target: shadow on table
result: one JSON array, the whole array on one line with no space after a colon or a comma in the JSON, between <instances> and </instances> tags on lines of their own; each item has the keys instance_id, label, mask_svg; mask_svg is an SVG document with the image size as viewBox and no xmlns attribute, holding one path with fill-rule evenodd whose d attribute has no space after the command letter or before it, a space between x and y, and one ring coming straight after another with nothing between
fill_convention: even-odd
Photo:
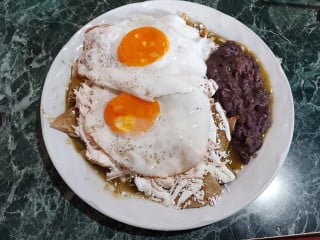
<instances>
[{"instance_id":1,"label":"shadow on table","mask_svg":"<svg viewBox=\"0 0 320 240\"><path fill-rule=\"evenodd\" d=\"M97 222L101 225L112 229L116 231L122 232L134 235L147 236L173 236L188 232L188 230L180 231L172 231L168 232L166 231L148 230L136 227L131 226L117 221L106 216L102 214L90 206L78 197L67 185L63 180L55 168L49 156L44 143L41 129L40 112L40 108L38 108L36 123L38 147L39 152L44 165L44 167L51 179L55 188L58 189L64 198L66 200L71 203L72 206L78 209L87 216L91 219Z\"/></svg>"}]
</instances>

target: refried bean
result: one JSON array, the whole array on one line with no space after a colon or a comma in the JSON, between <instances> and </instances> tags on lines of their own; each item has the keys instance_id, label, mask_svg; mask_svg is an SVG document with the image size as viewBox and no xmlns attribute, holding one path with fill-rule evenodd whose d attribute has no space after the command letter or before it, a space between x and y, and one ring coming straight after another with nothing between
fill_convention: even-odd
<instances>
[{"instance_id":1,"label":"refried bean","mask_svg":"<svg viewBox=\"0 0 320 240\"><path fill-rule=\"evenodd\" d=\"M241 47L234 41L227 41L219 46L217 50L212 53L207 61L207 77L216 81L218 85L218 89L213 98L220 103L226 111L227 117L236 117L237 121L233 132L231 141L232 147L238 155L242 163L246 164L259 148L262 146L263 136L266 130L270 127L271 123L270 105L271 99L270 95L266 91L264 85L260 67L256 60L249 54L243 51Z\"/></svg>"}]
</instances>

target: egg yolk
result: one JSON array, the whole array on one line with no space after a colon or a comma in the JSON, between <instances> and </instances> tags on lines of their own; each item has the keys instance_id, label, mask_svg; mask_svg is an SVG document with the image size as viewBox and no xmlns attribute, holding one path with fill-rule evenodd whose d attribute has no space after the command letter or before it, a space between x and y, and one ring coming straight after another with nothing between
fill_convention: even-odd
<instances>
[{"instance_id":1,"label":"egg yolk","mask_svg":"<svg viewBox=\"0 0 320 240\"><path fill-rule=\"evenodd\" d=\"M133 30L126 34L122 40L118 48L118 58L120 62L126 65L131 66L145 66L151 64L156 61L163 57L169 48L169 41L165 34L161 31L153 27L141 27Z\"/></svg>"},{"instance_id":2,"label":"egg yolk","mask_svg":"<svg viewBox=\"0 0 320 240\"><path fill-rule=\"evenodd\" d=\"M132 95L126 93L122 93L111 100L106 106L104 112L104 118L106 122L113 132L120 134L131 134L135 135L145 131L152 127L156 119L160 112L160 106L158 101L151 102L145 101Z\"/></svg>"}]
</instances>

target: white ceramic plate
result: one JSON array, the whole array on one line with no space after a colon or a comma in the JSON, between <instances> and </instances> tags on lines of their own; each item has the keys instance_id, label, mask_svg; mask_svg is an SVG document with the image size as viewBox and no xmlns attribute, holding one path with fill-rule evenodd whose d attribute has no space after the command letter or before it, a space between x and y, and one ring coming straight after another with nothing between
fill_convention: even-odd
<instances>
[{"instance_id":1,"label":"white ceramic plate","mask_svg":"<svg viewBox=\"0 0 320 240\"><path fill-rule=\"evenodd\" d=\"M148 229L167 230L176 230L189 229L206 225L219 221L237 212L257 197L272 181L285 159L290 145L293 131L294 112L292 96L288 82L278 60L264 42L253 32L237 20L209 7L189 2L164 0L139 3L127 5L108 12L94 19L78 31L61 50L54 61L47 76L43 90L41 102L41 120L43 136L48 152L55 167L69 187L84 201L102 213L121 222ZM84 30L91 26L104 23L114 24L132 15L141 14L147 14L160 15L179 12L185 12L194 19L204 23L209 29L228 39L239 41L245 45L255 53L264 64L272 83L274 103L272 111L273 123L258 154L239 174L237 180L229 185L230 191L223 194L221 201L216 207L205 207L197 209L179 210L163 206L154 202L137 198L117 198L105 189L105 182L75 150L67 135L49 127L50 120L65 111L65 95L70 75L71 66L81 50Z\"/></svg>"}]
</instances>

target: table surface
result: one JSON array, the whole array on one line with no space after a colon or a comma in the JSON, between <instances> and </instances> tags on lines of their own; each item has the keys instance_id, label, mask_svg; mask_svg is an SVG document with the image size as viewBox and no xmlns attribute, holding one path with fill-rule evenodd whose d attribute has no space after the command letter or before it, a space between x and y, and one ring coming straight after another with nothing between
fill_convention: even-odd
<instances>
[{"instance_id":1,"label":"table surface","mask_svg":"<svg viewBox=\"0 0 320 240\"><path fill-rule=\"evenodd\" d=\"M259 35L282 61L282 65L290 84L294 98L295 112L295 127L292 144L284 165L275 179L262 195L238 213L217 223L194 230L174 232L159 232L140 229L123 224L100 214L77 197L66 185L54 168L46 151L41 134L39 106L41 93L48 69L59 50L76 31L88 21L109 10L134 1L80 0L20 0L1 0L0 5L0 162L0 239L172 239L241 239L320 231L320 77L320 1L297 1L229 0L195 1L217 9L240 20Z\"/></svg>"}]
</instances>

